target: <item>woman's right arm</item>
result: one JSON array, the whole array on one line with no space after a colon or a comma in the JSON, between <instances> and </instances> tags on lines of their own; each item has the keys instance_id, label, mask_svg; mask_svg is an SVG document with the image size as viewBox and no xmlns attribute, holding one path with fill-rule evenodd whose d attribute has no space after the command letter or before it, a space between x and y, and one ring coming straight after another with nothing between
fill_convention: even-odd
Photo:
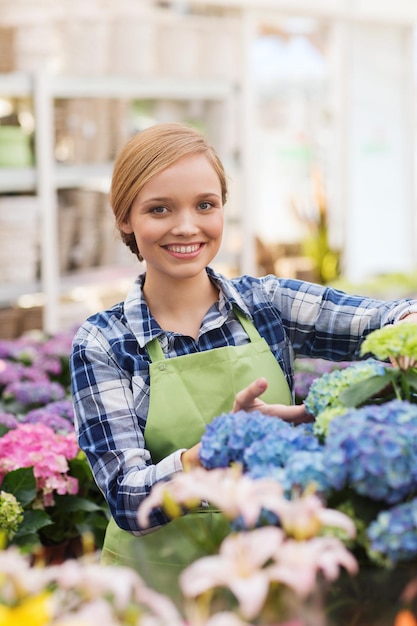
<instances>
[{"instance_id":1,"label":"woman's right arm","mask_svg":"<svg viewBox=\"0 0 417 626\"><path fill-rule=\"evenodd\" d=\"M82 330L75 336L70 362L76 430L80 448L85 452L97 484L107 501L113 516L120 527L134 533L141 533L137 518L137 509L156 482L166 480L174 473L182 470L181 455L184 450L178 450L156 464L152 463L151 455L146 448L143 432L146 419L144 414L141 424L136 409L138 405L138 394L134 397L131 374L117 362L112 347L103 337L96 327L92 331ZM135 376L142 386L143 393L139 396L147 406L146 392L148 388L146 377L147 364L143 362L143 376ZM152 526L158 526L169 521L162 511L155 511L150 521Z\"/></svg>"}]
</instances>

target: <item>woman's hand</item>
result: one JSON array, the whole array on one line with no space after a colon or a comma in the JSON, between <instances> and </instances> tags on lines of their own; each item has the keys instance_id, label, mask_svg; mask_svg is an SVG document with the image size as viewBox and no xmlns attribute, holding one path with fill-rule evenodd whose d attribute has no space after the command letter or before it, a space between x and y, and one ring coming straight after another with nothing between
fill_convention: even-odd
<instances>
[{"instance_id":1,"label":"woman's hand","mask_svg":"<svg viewBox=\"0 0 417 626\"><path fill-rule=\"evenodd\" d=\"M233 413L240 410L249 411L258 411L266 415L274 416L295 424L310 422L314 421L314 417L307 413L304 405L295 405L289 406L281 404L267 404L258 397L266 391L268 384L266 378L259 378L237 394L233 406Z\"/></svg>"},{"instance_id":2,"label":"woman's hand","mask_svg":"<svg viewBox=\"0 0 417 626\"><path fill-rule=\"evenodd\" d=\"M188 470L192 469L196 467L201 467L201 463L199 459L199 451L202 443L198 443L191 448L184 451L181 455L181 460L184 470Z\"/></svg>"}]
</instances>

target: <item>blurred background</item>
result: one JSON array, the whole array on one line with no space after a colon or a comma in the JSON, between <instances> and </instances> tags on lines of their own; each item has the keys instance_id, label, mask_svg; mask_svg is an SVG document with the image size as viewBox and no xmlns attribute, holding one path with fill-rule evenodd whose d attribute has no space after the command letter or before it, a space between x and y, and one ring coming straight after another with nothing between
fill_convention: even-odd
<instances>
[{"instance_id":1,"label":"blurred background","mask_svg":"<svg viewBox=\"0 0 417 626\"><path fill-rule=\"evenodd\" d=\"M205 133L221 155L229 176L230 197L225 209L226 229L222 249L213 266L227 275L272 273L336 285L355 293L385 297L417 296L416 113L416 0L165 0L0 0L0 337L15 337L35 327L53 333L79 325L89 314L122 299L140 267L134 256L118 240L107 198L114 157L130 135L158 121L186 121Z\"/></svg>"}]
</instances>

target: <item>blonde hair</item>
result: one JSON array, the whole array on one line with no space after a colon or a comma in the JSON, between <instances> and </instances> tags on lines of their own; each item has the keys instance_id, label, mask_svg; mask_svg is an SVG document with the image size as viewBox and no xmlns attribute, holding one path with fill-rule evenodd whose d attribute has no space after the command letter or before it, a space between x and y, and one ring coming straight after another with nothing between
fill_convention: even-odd
<instances>
[{"instance_id":1,"label":"blonde hair","mask_svg":"<svg viewBox=\"0 0 417 626\"><path fill-rule=\"evenodd\" d=\"M114 166L110 192L110 202L122 240L137 257L142 260L133 234L128 234L122 231L121 226L127 221L133 201L146 183L163 170L167 168L181 158L196 154L205 154L219 177L221 188L223 205L227 198L227 179L223 165L215 150L199 132L190 127L180 123L159 123L137 133L126 144L116 158Z\"/></svg>"}]
</instances>

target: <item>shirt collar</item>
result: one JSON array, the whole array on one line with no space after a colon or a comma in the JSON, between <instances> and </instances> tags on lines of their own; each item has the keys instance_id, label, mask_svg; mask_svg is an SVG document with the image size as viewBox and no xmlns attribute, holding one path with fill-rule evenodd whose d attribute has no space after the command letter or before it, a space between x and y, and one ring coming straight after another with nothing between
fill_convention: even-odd
<instances>
[{"instance_id":1,"label":"shirt collar","mask_svg":"<svg viewBox=\"0 0 417 626\"><path fill-rule=\"evenodd\" d=\"M144 297L142 288L145 281L146 271L138 276L128 293L124 303L124 310L127 322L131 330L135 336L140 346L143 347L154 338L164 334L164 332L152 315L148 307ZM230 279L216 272L212 268L208 267L206 269L208 275L213 282L219 289L219 312L228 317L234 305L238 307L246 314L251 317L249 312L238 290Z\"/></svg>"}]
</instances>

